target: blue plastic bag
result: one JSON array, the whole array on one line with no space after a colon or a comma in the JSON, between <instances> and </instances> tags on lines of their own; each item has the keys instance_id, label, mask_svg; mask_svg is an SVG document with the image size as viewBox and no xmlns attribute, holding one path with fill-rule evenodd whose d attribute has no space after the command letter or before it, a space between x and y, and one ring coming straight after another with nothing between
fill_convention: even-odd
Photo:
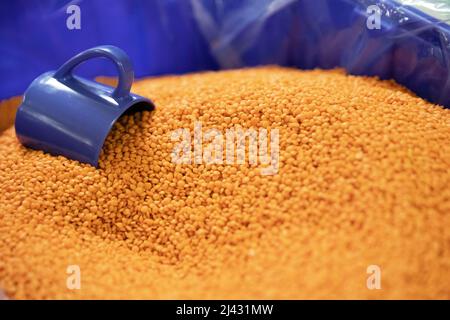
<instances>
[{"instance_id":1,"label":"blue plastic bag","mask_svg":"<svg viewBox=\"0 0 450 320\"><path fill-rule=\"evenodd\" d=\"M377 2L364 0L274 0L255 3L251 1L243 1L237 6L233 6L234 1L228 2L219 11L217 7L211 8L200 2L193 2L193 12L202 32L210 45L210 51L221 68L231 68L271 63L275 63L305 69L343 67L351 74L379 76L384 79L394 79L430 101L450 107L449 82L450 50L450 27L445 22L429 16L413 7L405 6L390 0ZM375 3L379 9L381 29L369 29L366 24L372 12L367 9ZM443 3L430 6L431 2L415 1L415 4L427 5L429 12L439 13L450 16L450 5ZM219 20L212 19L214 10L221 12Z\"/></svg>"}]
</instances>

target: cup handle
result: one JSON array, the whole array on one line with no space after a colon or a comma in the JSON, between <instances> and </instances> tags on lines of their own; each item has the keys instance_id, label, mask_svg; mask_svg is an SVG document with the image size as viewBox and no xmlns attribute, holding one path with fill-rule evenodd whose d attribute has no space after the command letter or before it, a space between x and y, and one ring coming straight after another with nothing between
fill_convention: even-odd
<instances>
[{"instance_id":1,"label":"cup handle","mask_svg":"<svg viewBox=\"0 0 450 320\"><path fill-rule=\"evenodd\" d=\"M53 77L58 80L63 81L73 77L72 72L75 67L81 63L92 58L103 57L111 59L115 64L119 73L118 84L112 94L113 98L120 99L128 96L130 92L131 87L134 77L134 71L130 60L128 56L124 51L117 47L108 45L104 45L89 49L80 53L69 60L56 71Z\"/></svg>"}]
</instances>

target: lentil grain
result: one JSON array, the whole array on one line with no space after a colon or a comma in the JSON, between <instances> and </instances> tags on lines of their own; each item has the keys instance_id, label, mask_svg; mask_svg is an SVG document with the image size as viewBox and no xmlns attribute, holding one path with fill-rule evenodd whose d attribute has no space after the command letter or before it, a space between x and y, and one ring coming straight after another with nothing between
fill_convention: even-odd
<instances>
[{"instance_id":1,"label":"lentil grain","mask_svg":"<svg viewBox=\"0 0 450 320\"><path fill-rule=\"evenodd\" d=\"M99 169L67 159L24 148L16 139L13 127L0 134L0 285L10 298L154 298L450 298L450 115L450 110L428 103L391 81L381 81L375 78L349 76L340 71L304 71L275 67L260 68L145 79L134 84L132 91L155 100L156 111L122 117L105 142ZM193 129L194 121L202 121L203 130L214 128L222 132L233 126L279 128L279 173L274 175L262 176L258 166L248 164L175 164L170 160L174 144L170 137L172 131L181 128ZM382 290L367 290L368 265L379 265L382 271ZM79 265L81 272L81 290L70 290L66 288L67 265Z\"/></svg>"}]
</instances>

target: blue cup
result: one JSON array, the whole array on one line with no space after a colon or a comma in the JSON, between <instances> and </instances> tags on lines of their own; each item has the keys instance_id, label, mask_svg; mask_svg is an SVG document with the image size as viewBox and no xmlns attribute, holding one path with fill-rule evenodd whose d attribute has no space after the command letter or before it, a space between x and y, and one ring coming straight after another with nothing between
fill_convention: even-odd
<instances>
[{"instance_id":1,"label":"blue cup","mask_svg":"<svg viewBox=\"0 0 450 320\"><path fill-rule=\"evenodd\" d=\"M16 114L15 127L17 137L24 146L45 151L54 155L59 155L98 167L98 158L107 135L118 118L125 113L147 110L151 110L155 107L151 101L143 97L130 93L131 86L134 78L134 74L131 62L125 52L115 46L99 46L80 53L68 61L56 71L44 73L33 81L25 93L23 101ZM78 65L89 59L103 57L111 59L115 64L118 70L118 84L115 88L72 75L73 69Z\"/></svg>"}]
</instances>

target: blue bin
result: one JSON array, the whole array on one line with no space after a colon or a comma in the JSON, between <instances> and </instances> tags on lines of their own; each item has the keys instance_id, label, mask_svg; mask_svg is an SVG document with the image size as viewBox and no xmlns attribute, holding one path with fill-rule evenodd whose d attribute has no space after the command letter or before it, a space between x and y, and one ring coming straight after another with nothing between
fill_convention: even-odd
<instances>
[{"instance_id":1,"label":"blue bin","mask_svg":"<svg viewBox=\"0 0 450 320\"><path fill-rule=\"evenodd\" d=\"M403 6L392 0L377 1L369 0L230 0L217 2L213 0L194 1L174 0L120 0L60 1L54 0L38 1L17 0L0 2L0 76L3 81L0 90L0 99L22 94L34 78L46 71L55 69L68 58L88 48L103 44L115 45L127 52L134 64L136 77L165 74L178 74L203 70L211 70L268 64L277 64L305 69L343 67L351 74L376 75L383 79L393 79L432 102L450 107L449 85L450 47L450 29L447 24L410 6ZM100 74L115 75L113 66L99 61L77 69L78 74L90 78ZM65 24L69 16L65 9L72 4L78 5L81 11L81 29L69 30ZM367 7L376 3L381 11L381 29L369 30L366 25L368 16Z\"/></svg>"}]
</instances>

